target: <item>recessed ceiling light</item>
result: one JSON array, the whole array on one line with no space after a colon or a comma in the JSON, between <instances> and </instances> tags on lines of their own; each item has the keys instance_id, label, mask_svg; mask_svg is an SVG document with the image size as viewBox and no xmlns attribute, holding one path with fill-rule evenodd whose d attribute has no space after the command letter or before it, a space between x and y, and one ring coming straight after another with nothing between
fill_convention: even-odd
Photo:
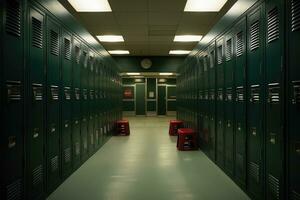
<instances>
[{"instance_id":1,"label":"recessed ceiling light","mask_svg":"<svg viewBox=\"0 0 300 200\"><path fill-rule=\"evenodd\" d=\"M174 41L177 42L197 42L201 40L202 39L202 35L177 35L174 37Z\"/></svg>"},{"instance_id":2,"label":"recessed ceiling light","mask_svg":"<svg viewBox=\"0 0 300 200\"><path fill-rule=\"evenodd\" d=\"M106 0L68 0L68 1L77 12L112 12L111 8L108 1Z\"/></svg>"},{"instance_id":3,"label":"recessed ceiling light","mask_svg":"<svg viewBox=\"0 0 300 200\"><path fill-rule=\"evenodd\" d=\"M132 72L130 72L125 74L135 76L140 75L140 73Z\"/></svg>"},{"instance_id":4,"label":"recessed ceiling light","mask_svg":"<svg viewBox=\"0 0 300 200\"><path fill-rule=\"evenodd\" d=\"M188 54L192 51L184 50L171 50L170 49L169 54L173 55L171 54L176 55L183 55Z\"/></svg>"},{"instance_id":5,"label":"recessed ceiling light","mask_svg":"<svg viewBox=\"0 0 300 200\"><path fill-rule=\"evenodd\" d=\"M187 0L184 11L187 12L217 12L221 10L221 9L227 1L228 0Z\"/></svg>"},{"instance_id":6,"label":"recessed ceiling light","mask_svg":"<svg viewBox=\"0 0 300 200\"><path fill-rule=\"evenodd\" d=\"M159 73L159 75L165 76L169 76L174 74L172 73Z\"/></svg>"},{"instance_id":7,"label":"recessed ceiling light","mask_svg":"<svg viewBox=\"0 0 300 200\"><path fill-rule=\"evenodd\" d=\"M111 54L120 55L129 54L131 53L127 50L109 50L111 51L107 51Z\"/></svg>"},{"instance_id":8,"label":"recessed ceiling light","mask_svg":"<svg viewBox=\"0 0 300 200\"><path fill-rule=\"evenodd\" d=\"M96 37L101 41L99 42L124 42L124 39L122 35L100 35Z\"/></svg>"}]
</instances>

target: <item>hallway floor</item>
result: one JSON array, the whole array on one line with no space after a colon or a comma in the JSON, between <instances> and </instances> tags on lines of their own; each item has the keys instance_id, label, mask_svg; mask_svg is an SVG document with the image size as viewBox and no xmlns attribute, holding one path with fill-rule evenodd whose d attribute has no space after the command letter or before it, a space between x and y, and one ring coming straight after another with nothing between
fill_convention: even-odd
<instances>
[{"instance_id":1,"label":"hallway floor","mask_svg":"<svg viewBox=\"0 0 300 200\"><path fill-rule=\"evenodd\" d=\"M246 194L211 161L201 151L179 152L176 148L176 137L170 137L168 134L169 117L129 117L131 132L130 137L113 137L96 153L64 182L56 191L49 196L48 200L158 200L218 200L222 199L235 200L245 200L249 199Z\"/></svg>"}]
</instances>

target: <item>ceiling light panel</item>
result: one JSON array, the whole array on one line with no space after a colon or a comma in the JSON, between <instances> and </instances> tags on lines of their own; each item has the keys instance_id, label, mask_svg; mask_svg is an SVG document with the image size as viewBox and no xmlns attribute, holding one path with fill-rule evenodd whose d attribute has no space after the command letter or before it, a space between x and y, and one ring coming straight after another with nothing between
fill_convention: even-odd
<instances>
[{"instance_id":1,"label":"ceiling light panel","mask_svg":"<svg viewBox=\"0 0 300 200\"><path fill-rule=\"evenodd\" d=\"M128 74L126 75L135 76L140 75L140 73L136 72L129 72L125 74Z\"/></svg>"},{"instance_id":2,"label":"ceiling light panel","mask_svg":"<svg viewBox=\"0 0 300 200\"><path fill-rule=\"evenodd\" d=\"M184 11L187 12L217 12L221 10L221 9L227 1L228 0L187 0L187 2Z\"/></svg>"},{"instance_id":3,"label":"ceiling light panel","mask_svg":"<svg viewBox=\"0 0 300 200\"><path fill-rule=\"evenodd\" d=\"M174 41L177 42L197 42L201 40L202 39L202 35L177 35L174 37Z\"/></svg>"},{"instance_id":4,"label":"ceiling light panel","mask_svg":"<svg viewBox=\"0 0 300 200\"><path fill-rule=\"evenodd\" d=\"M123 36L119 35L100 35L96 37L100 40L98 41L105 42L124 42L124 40Z\"/></svg>"},{"instance_id":5,"label":"ceiling light panel","mask_svg":"<svg viewBox=\"0 0 300 200\"><path fill-rule=\"evenodd\" d=\"M129 54L131 53L127 50L112 50L108 51L110 54L117 55L122 55Z\"/></svg>"},{"instance_id":6,"label":"ceiling light panel","mask_svg":"<svg viewBox=\"0 0 300 200\"><path fill-rule=\"evenodd\" d=\"M171 55L185 55L190 53L192 51L184 50L170 50L169 53Z\"/></svg>"},{"instance_id":7,"label":"ceiling light panel","mask_svg":"<svg viewBox=\"0 0 300 200\"><path fill-rule=\"evenodd\" d=\"M174 74L172 73L159 73L159 75L165 76L169 76Z\"/></svg>"},{"instance_id":8,"label":"ceiling light panel","mask_svg":"<svg viewBox=\"0 0 300 200\"><path fill-rule=\"evenodd\" d=\"M77 12L112 12L110 5L108 1L109 0L68 0L68 1Z\"/></svg>"}]
</instances>

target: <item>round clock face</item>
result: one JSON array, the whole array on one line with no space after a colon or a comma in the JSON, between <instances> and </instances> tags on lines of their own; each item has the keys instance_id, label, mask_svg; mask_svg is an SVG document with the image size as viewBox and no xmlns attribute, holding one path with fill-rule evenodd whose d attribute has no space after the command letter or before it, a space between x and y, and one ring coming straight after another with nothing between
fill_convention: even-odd
<instances>
[{"instance_id":1,"label":"round clock face","mask_svg":"<svg viewBox=\"0 0 300 200\"><path fill-rule=\"evenodd\" d=\"M149 69L152 65L152 61L150 59L146 58L142 60L141 63L142 68L147 69Z\"/></svg>"}]
</instances>

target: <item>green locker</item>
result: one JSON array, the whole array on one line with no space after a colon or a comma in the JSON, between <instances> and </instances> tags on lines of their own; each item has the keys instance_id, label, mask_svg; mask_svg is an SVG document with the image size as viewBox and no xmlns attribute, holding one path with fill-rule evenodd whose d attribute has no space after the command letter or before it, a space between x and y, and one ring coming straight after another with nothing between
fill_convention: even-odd
<instances>
[{"instance_id":1,"label":"green locker","mask_svg":"<svg viewBox=\"0 0 300 200\"><path fill-rule=\"evenodd\" d=\"M70 34L65 31L62 31L61 46L61 51L62 55L61 58L62 62L61 71L62 95L61 102L61 118L62 116L61 127L62 134L61 141L61 145L62 167L62 177L65 178L71 174L72 170L72 97L72 66L72 38Z\"/></svg>"},{"instance_id":2,"label":"green locker","mask_svg":"<svg viewBox=\"0 0 300 200\"><path fill-rule=\"evenodd\" d=\"M284 51L284 1L280 0L273 1L267 0L266 3L265 13L266 17L266 35L265 39L266 45L266 61L266 88L267 92L266 99L266 135L265 139L266 151L266 198L271 200L280 199L284 199L284 180L283 176L284 162L284 138L283 134L284 118L284 106L283 99L284 95L283 91L284 81L284 73L283 69Z\"/></svg>"},{"instance_id":3,"label":"green locker","mask_svg":"<svg viewBox=\"0 0 300 200\"><path fill-rule=\"evenodd\" d=\"M225 51L224 49L225 54L224 75L225 88L224 107L224 132L225 154L225 169L227 173L232 177L234 173L234 111L233 113L234 108L234 104L233 100L235 94L233 89L234 87L234 69L235 61L233 53L235 43L232 30L224 35L225 41Z\"/></svg>"},{"instance_id":4,"label":"green locker","mask_svg":"<svg viewBox=\"0 0 300 200\"><path fill-rule=\"evenodd\" d=\"M61 181L60 172L61 161L60 148L60 108L59 101L60 97L59 93L60 87L60 42L59 40L60 36L60 29L59 25L54 22L49 16L47 19L47 70L46 68L47 76L47 99L46 108L47 112L46 135L46 143L47 147L46 151L47 153L46 157L47 161L47 192L48 194L55 190Z\"/></svg>"},{"instance_id":5,"label":"green locker","mask_svg":"<svg viewBox=\"0 0 300 200\"><path fill-rule=\"evenodd\" d=\"M24 117L23 109L24 105L24 79L23 81L24 64L23 60L24 54L24 25L24 19L23 15L24 5L22 1L5 0L0 2L1 11L0 12L1 19L0 20L1 25L0 54L0 78L1 98L0 103L1 111L1 119L0 154L0 160L1 164L0 169L0 199L8 199L9 195L13 194L16 198L23 199L23 191L24 178L23 174L24 142L23 137L24 139L23 123Z\"/></svg>"},{"instance_id":6,"label":"green locker","mask_svg":"<svg viewBox=\"0 0 300 200\"><path fill-rule=\"evenodd\" d=\"M81 147L81 136L80 134L81 118L80 102L81 98L80 90L81 86L80 83L81 69L81 65L80 61L82 52L81 49L81 45L79 41L73 37L73 49L72 49L74 57L73 57L72 61L73 67L72 65L73 70L72 75L72 86L73 90L72 99L72 159L73 169L77 169L80 165Z\"/></svg>"},{"instance_id":7,"label":"green locker","mask_svg":"<svg viewBox=\"0 0 300 200\"><path fill-rule=\"evenodd\" d=\"M300 63L299 57L300 35L300 28L299 24L300 18L299 12L300 12L300 0L288 0L287 3L287 26L288 44L287 61L288 65L287 80L287 121L288 122L287 127L288 136L287 141L287 150L288 154L287 161L288 165L287 170L287 177L288 175L287 184L287 199L300 199L300 174L299 170L300 162L300 139L299 132L300 110L300 73L299 69Z\"/></svg>"},{"instance_id":8,"label":"green locker","mask_svg":"<svg viewBox=\"0 0 300 200\"><path fill-rule=\"evenodd\" d=\"M88 63L88 71L89 69L88 82L89 95L88 106L88 113L89 117L88 124L88 139L89 153L91 156L94 152L94 138L95 140L94 133L94 109L95 111L94 106L94 76L95 78L94 71L94 64L95 60L94 55L93 53L90 53Z\"/></svg>"},{"instance_id":9,"label":"green locker","mask_svg":"<svg viewBox=\"0 0 300 200\"><path fill-rule=\"evenodd\" d=\"M254 198L263 198L264 194L264 146L263 144L264 132L263 128L264 124L264 63L264 42L263 37L264 35L263 4L248 14L248 21L247 32L248 36L247 67L247 91L248 95L247 108L247 175L247 189L250 195Z\"/></svg>"},{"instance_id":10,"label":"green locker","mask_svg":"<svg viewBox=\"0 0 300 200\"><path fill-rule=\"evenodd\" d=\"M84 162L88 157L88 94L87 86L88 74L88 54L86 46L82 46L81 66L81 93L82 93L80 102L81 102L81 151L81 162Z\"/></svg>"},{"instance_id":11,"label":"green locker","mask_svg":"<svg viewBox=\"0 0 300 200\"><path fill-rule=\"evenodd\" d=\"M25 184L28 199L35 199L42 198L44 194L45 166L44 165L45 161L44 156L44 106L45 98L44 85L45 79L44 75L45 67L45 52L46 46L44 42L45 36L45 18L44 13L32 6L29 10L29 43L28 45L29 51L27 79L28 85L28 95L26 105L28 110L26 118L27 129L26 144L26 177L27 183Z\"/></svg>"},{"instance_id":12,"label":"green locker","mask_svg":"<svg viewBox=\"0 0 300 200\"><path fill-rule=\"evenodd\" d=\"M235 27L234 38L235 36L235 66L234 70L235 92L235 107L234 111L235 123L235 154L234 152L235 158L235 179L239 185L245 188L246 184L246 114L246 98L247 100L246 93L246 64L247 66L246 57L246 41L247 43L246 36L246 18L244 17L239 21Z\"/></svg>"},{"instance_id":13,"label":"green locker","mask_svg":"<svg viewBox=\"0 0 300 200\"><path fill-rule=\"evenodd\" d=\"M217 41L216 48L217 57L216 78L217 95L216 108L216 114L217 118L216 120L217 146L217 163L222 169L224 166L225 151L224 140L224 128L225 124L224 119L224 39L223 37Z\"/></svg>"},{"instance_id":14,"label":"green locker","mask_svg":"<svg viewBox=\"0 0 300 200\"><path fill-rule=\"evenodd\" d=\"M217 151L216 146L217 139L216 132L216 59L215 46L215 42L212 42L214 43L210 46L208 50L207 65L204 65L204 67L208 66L207 67L209 71L209 76L207 84L207 92L205 95L205 99L207 99L208 105L207 115L206 119L208 119L210 140L211 142L209 146L210 146L210 156L214 162L216 159L216 155Z\"/></svg>"}]
</instances>

